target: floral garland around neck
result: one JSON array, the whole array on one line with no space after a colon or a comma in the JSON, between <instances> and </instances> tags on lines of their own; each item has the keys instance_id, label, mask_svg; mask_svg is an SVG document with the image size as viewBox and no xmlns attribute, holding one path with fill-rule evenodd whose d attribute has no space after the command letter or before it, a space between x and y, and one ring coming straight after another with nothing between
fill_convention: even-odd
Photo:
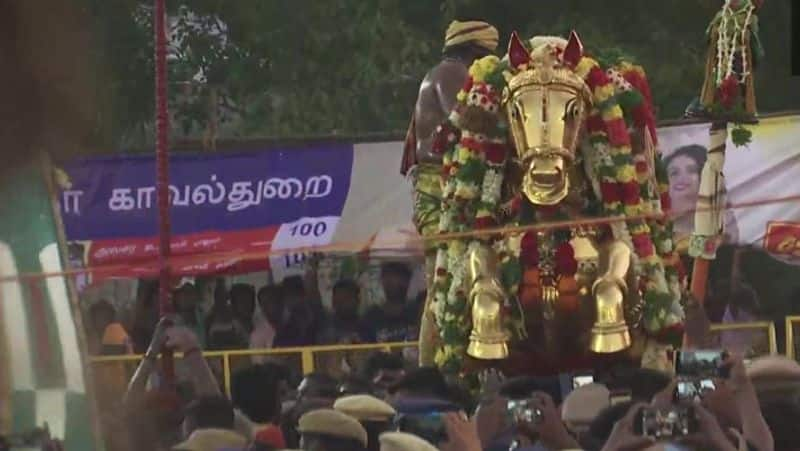
<instances>
[{"instance_id":1,"label":"floral garland around neck","mask_svg":"<svg viewBox=\"0 0 800 451\"><path fill-rule=\"evenodd\" d=\"M532 222L521 217L523 202L520 197L501 199L506 162L511 152L505 115L500 113L501 97L508 76L526 67L512 67L508 60L489 55L476 61L469 69L469 77L457 98L457 104L447 121L437 129L433 148L443 157L442 176L443 196L439 233L462 232L493 227L510 212L517 224L543 221L539 210ZM624 62L605 68L592 58L582 57L574 69L594 95L594 106L586 123L592 155L590 176L594 188L602 202L599 207L604 215L631 216L660 212L668 206L667 186L662 167L652 168L644 157L632 154L628 127L636 127L650 130L654 139L655 124L647 81L641 68ZM468 254L472 248L486 242L493 246L498 256L502 281L508 293L509 329L517 331L517 338L525 331L511 304L521 295L519 287L529 275L522 272L548 258L562 273L574 275L577 264L568 241L569 231L564 231L566 239L540 240L532 233L503 239L489 238L453 239L439 244L435 266L433 310L443 343L435 357L436 364L447 373L461 373L471 325L466 284ZM638 274L645 301L643 324L651 336L663 338L680 333L683 314L679 304L680 292L669 223L661 220L628 220L612 226L612 234L634 250L634 269ZM559 55L558 49L552 48L552 54Z\"/></svg>"}]
</instances>

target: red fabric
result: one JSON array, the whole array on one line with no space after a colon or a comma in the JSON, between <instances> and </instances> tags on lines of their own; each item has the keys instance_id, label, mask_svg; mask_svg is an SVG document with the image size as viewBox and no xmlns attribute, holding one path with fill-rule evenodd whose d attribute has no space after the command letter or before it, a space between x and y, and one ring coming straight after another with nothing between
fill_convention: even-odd
<instances>
[{"instance_id":1,"label":"red fabric","mask_svg":"<svg viewBox=\"0 0 800 451\"><path fill-rule=\"evenodd\" d=\"M602 118L599 114L591 114L586 120L587 132L594 133L601 132L605 131L605 124Z\"/></svg>"},{"instance_id":2,"label":"red fabric","mask_svg":"<svg viewBox=\"0 0 800 451\"><path fill-rule=\"evenodd\" d=\"M490 228L496 225L494 218L490 216L483 217L479 217L475 219L474 225L476 229L483 229Z\"/></svg>"},{"instance_id":3,"label":"red fabric","mask_svg":"<svg viewBox=\"0 0 800 451\"><path fill-rule=\"evenodd\" d=\"M400 171L401 175L407 175L408 171L417 164L416 152L417 142L415 123L415 117L412 115L405 138Z\"/></svg>"},{"instance_id":4,"label":"red fabric","mask_svg":"<svg viewBox=\"0 0 800 451\"><path fill-rule=\"evenodd\" d=\"M255 442L275 448L280 449L286 448L285 440L281 431L276 425L269 425L258 431L255 437Z\"/></svg>"},{"instance_id":5,"label":"red fabric","mask_svg":"<svg viewBox=\"0 0 800 451\"><path fill-rule=\"evenodd\" d=\"M537 212L539 212L543 217L548 218L553 216L557 214L560 210L558 205L542 205L537 207Z\"/></svg>"},{"instance_id":6,"label":"red fabric","mask_svg":"<svg viewBox=\"0 0 800 451\"><path fill-rule=\"evenodd\" d=\"M491 163L497 164L501 164L505 160L506 156L506 147L504 144L496 143L488 143L485 148L485 152L486 160Z\"/></svg>"},{"instance_id":7,"label":"red fabric","mask_svg":"<svg viewBox=\"0 0 800 451\"><path fill-rule=\"evenodd\" d=\"M521 244L521 253L520 257L525 267L533 267L538 266L539 261L538 246L536 235L536 232L528 232L523 237Z\"/></svg>"},{"instance_id":8,"label":"red fabric","mask_svg":"<svg viewBox=\"0 0 800 451\"><path fill-rule=\"evenodd\" d=\"M574 275L577 271L578 264L574 256L574 250L571 244L565 242L559 245L556 250L556 268L561 275L570 276Z\"/></svg>"}]
</instances>

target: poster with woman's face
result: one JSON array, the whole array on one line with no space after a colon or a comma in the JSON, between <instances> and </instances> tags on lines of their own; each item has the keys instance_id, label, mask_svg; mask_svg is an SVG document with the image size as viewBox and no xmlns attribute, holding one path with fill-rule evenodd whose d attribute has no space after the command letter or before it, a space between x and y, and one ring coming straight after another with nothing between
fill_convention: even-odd
<instances>
[{"instance_id":1,"label":"poster with woman's face","mask_svg":"<svg viewBox=\"0 0 800 451\"><path fill-rule=\"evenodd\" d=\"M793 196L800 196L800 146L796 137L800 134L800 115L760 118L758 125L750 127L753 141L746 146L737 148L728 140L725 150L724 176L725 198L724 234L727 242L761 247L782 260L800 264L800 204ZM668 175L676 241L679 251L694 228L694 217L702 169L709 144L709 123L658 128L658 144Z\"/></svg>"},{"instance_id":2,"label":"poster with woman's face","mask_svg":"<svg viewBox=\"0 0 800 451\"><path fill-rule=\"evenodd\" d=\"M679 251L685 251L689 237L693 231L702 171L707 159L707 154L709 143L709 124L704 124L676 127L667 127L659 129L659 145L668 177L674 228L674 238ZM725 215L725 241L730 242L736 242L738 238L738 229L733 210L728 210ZM725 204L731 202L726 194ZM725 184L727 189L727 179Z\"/></svg>"},{"instance_id":3,"label":"poster with woman's face","mask_svg":"<svg viewBox=\"0 0 800 451\"><path fill-rule=\"evenodd\" d=\"M675 238L678 245L687 240L694 227L694 211L696 207L700 185L700 177L703 166L707 158L708 138L708 126L705 125L659 128L659 145L669 181L669 193L671 200Z\"/></svg>"}]
</instances>

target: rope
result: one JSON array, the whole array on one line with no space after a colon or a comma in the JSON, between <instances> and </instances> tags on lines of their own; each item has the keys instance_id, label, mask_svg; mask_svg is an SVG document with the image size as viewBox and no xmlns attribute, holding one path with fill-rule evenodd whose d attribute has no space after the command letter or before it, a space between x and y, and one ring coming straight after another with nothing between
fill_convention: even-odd
<instances>
[{"instance_id":1,"label":"rope","mask_svg":"<svg viewBox=\"0 0 800 451\"><path fill-rule=\"evenodd\" d=\"M461 232L447 233L424 237L415 235L414 242L437 242L483 236L521 234L530 231L546 231L592 225L614 224L623 221L650 219L669 219L679 215L673 214L647 214L638 216L616 217L586 218L577 220L559 221L523 226L510 226ZM247 252L233 251L216 252L170 257L167 262L170 266L215 262L256 260L276 256L288 255L298 253L359 253L370 247L372 237L368 240L358 242L340 243L322 246L311 246L272 250L268 252L258 251ZM52 272L23 273L12 276L0 276L0 283L39 278L73 276L92 273L97 274L120 272L132 266L129 264L114 264ZM800 202L800 194L762 200L758 200L727 205L727 209L733 210L785 203ZM376 250L385 249L390 250L392 245L406 245L410 240L388 240L386 248L371 248ZM711 211L709 207L692 211ZM681 215L693 213L690 211L681 213Z\"/></svg>"}]
</instances>

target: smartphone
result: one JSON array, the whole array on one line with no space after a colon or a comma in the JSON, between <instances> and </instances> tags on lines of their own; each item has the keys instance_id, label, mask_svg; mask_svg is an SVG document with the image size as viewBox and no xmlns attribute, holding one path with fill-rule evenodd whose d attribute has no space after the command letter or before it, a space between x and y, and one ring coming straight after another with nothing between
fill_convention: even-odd
<instances>
[{"instance_id":1,"label":"smartphone","mask_svg":"<svg viewBox=\"0 0 800 451\"><path fill-rule=\"evenodd\" d=\"M698 428L696 417L694 415L694 410L690 407L673 405L667 408L661 408L647 407L640 410L637 415L634 425L635 433L641 436L649 437L658 440L668 439L686 436L697 432Z\"/></svg>"},{"instance_id":2,"label":"smartphone","mask_svg":"<svg viewBox=\"0 0 800 451\"><path fill-rule=\"evenodd\" d=\"M723 366L723 362L727 357L727 353L721 350L693 350L689 351L676 351L675 356L675 374L683 378L700 379L710 379L716 377L727 378L729 372L729 368Z\"/></svg>"},{"instance_id":3,"label":"smartphone","mask_svg":"<svg viewBox=\"0 0 800 451\"><path fill-rule=\"evenodd\" d=\"M578 388L582 386L594 383L594 379L593 375L589 374L582 374L580 375L574 375L572 379L572 386L573 390Z\"/></svg>"},{"instance_id":4,"label":"smartphone","mask_svg":"<svg viewBox=\"0 0 800 451\"><path fill-rule=\"evenodd\" d=\"M530 399L525 399L521 400L509 400L507 403L507 410L512 419L515 424L538 424L543 419L543 414L541 410L535 407Z\"/></svg>"},{"instance_id":5,"label":"smartphone","mask_svg":"<svg viewBox=\"0 0 800 451\"><path fill-rule=\"evenodd\" d=\"M409 433L420 437L435 445L448 441L448 437L444 420L444 412L430 412L422 414L404 414L399 416L396 421L398 431Z\"/></svg>"}]
</instances>

